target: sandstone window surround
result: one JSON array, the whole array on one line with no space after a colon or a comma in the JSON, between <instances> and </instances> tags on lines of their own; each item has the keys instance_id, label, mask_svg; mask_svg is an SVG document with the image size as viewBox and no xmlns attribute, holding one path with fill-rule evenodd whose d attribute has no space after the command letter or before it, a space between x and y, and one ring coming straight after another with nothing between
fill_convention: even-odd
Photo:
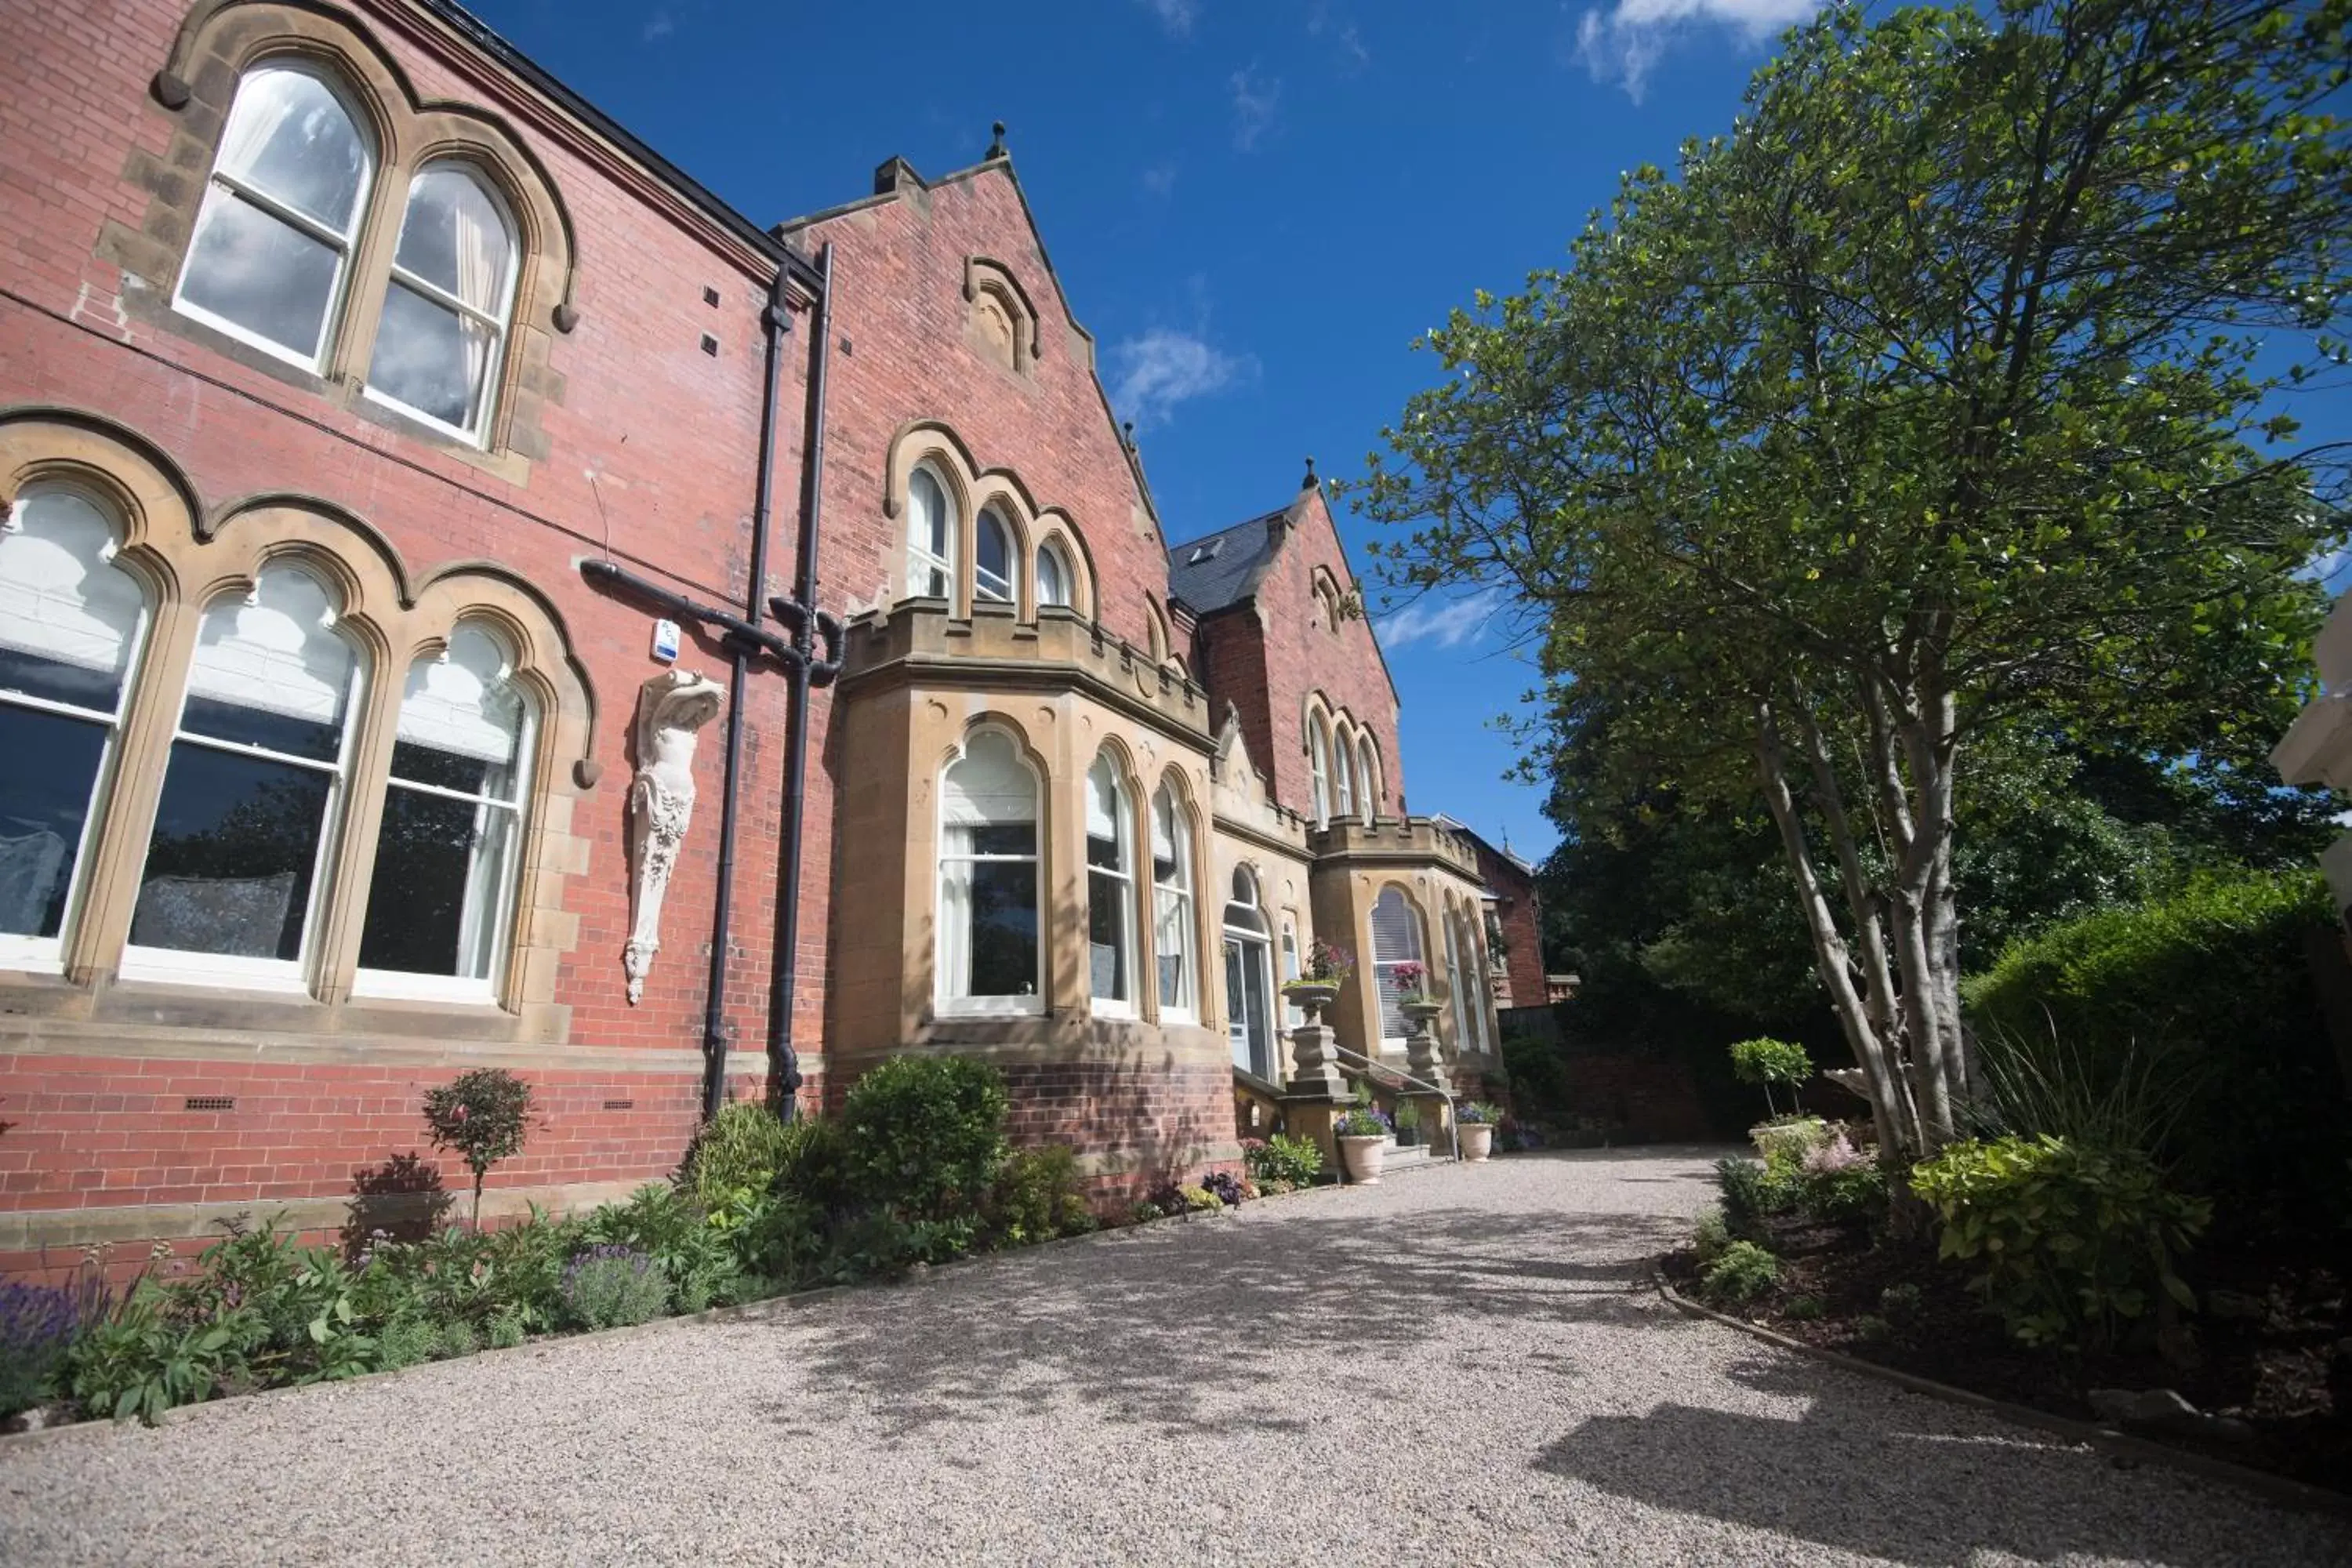
<instances>
[{"instance_id":1,"label":"sandstone window surround","mask_svg":"<svg viewBox=\"0 0 2352 1568\"><path fill-rule=\"evenodd\" d=\"M1307 723L1314 824L1319 829L1327 826L1331 814L1329 783L1329 736L1326 719L1320 712L1310 710Z\"/></svg>"},{"instance_id":2,"label":"sandstone window surround","mask_svg":"<svg viewBox=\"0 0 2352 1568\"><path fill-rule=\"evenodd\" d=\"M1381 1047L1403 1047L1408 1025L1402 1009L1402 987L1396 972L1399 964L1409 963L1419 964L1424 962L1421 916L1417 903L1403 888L1391 884L1382 889L1375 900L1370 914L1374 979L1379 1005L1379 1030Z\"/></svg>"},{"instance_id":3,"label":"sandstone window surround","mask_svg":"<svg viewBox=\"0 0 2352 1568\"><path fill-rule=\"evenodd\" d=\"M1194 908L1194 847L1196 837L1190 806L1174 777L1163 781L1151 796L1150 820L1154 889L1154 946L1160 1021L1164 1023L1194 1023L1200 1016Z\"/></svg>"},{"instance_id":4,"label":"sandstone window surround","mask_svg":"<svg viewBox=\"0 0 2352 1568\"><path fill-rule=\"evenodd\" d=\"M515 479L547 451L539 409L562 391L546 363L550 332L571 330L574 247L570 219L543 166L499 119L478 108L417 99L404 70L364 32L331 12L264 0L198 0L154 81L153 97L175 120L172 146L161 156L135 155L128 175L152 194L141 226L109 225L98 248L152 290L126 289L126 309Z\"/></svg>"},{"instance_id":5,"label":"sandstone window surround","mask_svg":"<svg viewBox=\"0 0 2352 1568\"><path fill-rule=\"evenodd\" d=\"M1085 784L1087 874L1088 985L1091 1011L1097 1016L1130 1017L1137 1016L1136 973L1137 896L1135 854L1134 794L1119 755L1106 745L1089 768Z\"/></svg>"},{"instance_id":6,"label":"sandstone window surround","mask_svg":"<svg viewBox=\"0 0 2352 1568\"><path fill-rule=\"evenodd\" d=\"M1358 765L1357 779L1364 816L1369 819L1376 816L1378 804L1384 793L1380 784L1375 745L1368 731L1359 731L1357 741Z\"/></svg>"},{"instance_id":7,"label":"sandstone window surround","mask_svg":"<svg viewBox=\"0 0 2352 1568\"><path fill-rule=\"evenodd\" d=\"M1045 986L1041 874L1042 776L1014 733L1000 726L983 725L971 730L959 753L942 771L940 801L935 1004L941 1016L1043 1014Z\"/></svg>"},{"instance_id":8,"label":"sandstone window surround","mask_svg":"<svg viewBox=\"0 0 2352 1568\"><path fill-rule=\"evenodd\" d=\"M978 605L1006 607L1020 622L1034 624L1046 611L1095 618L1091 570L1079 531L1066 510L1036 505L1017 476L1008 469L978 468L960 437L941 421L918 420L903 427L893 439L884 478L884 516L899 521L906 543L903 565L895 567L890 599L944 599L952 616L969 619Z\"/></svg>"},{"instance_id":9,"label":"sandstone window surround","mask_svg":"<svg viewBox=\"0 0 2352 1568\"><path fill-rule=\"evenodd\" d=\"M1042 346L1037 314L1025 291L1009 268L991 258L975 255L967 258L962 292L968 307L968 332L972 342L1004 368L1024 377L1032 374Z\"/></svg>"},{"instance_id":10,"label":"sandstone window surround","mask_svg":"<svg viewBox=\"0 0 2352 1568\"><path fill-rule=\"evenodd\" d=\"M9 737L0 787L0 966L88 987L100 979L243 991L338 1006L360 996L499 1010L521 1035L561 1034L553 982L577 922L562 912L564 880L583 867L585 847L571 836L570 764L587 751L591 700L554 616L530 588L493 569L462 566L415 583L373 530L328 506L278 496L232 509L208 526L190 488L147 448L89 416L33 414L0 421L0 486L14 529L0 539L0 729L55 731L55 742L31 752Z\"/></svg>"}]
</instances>

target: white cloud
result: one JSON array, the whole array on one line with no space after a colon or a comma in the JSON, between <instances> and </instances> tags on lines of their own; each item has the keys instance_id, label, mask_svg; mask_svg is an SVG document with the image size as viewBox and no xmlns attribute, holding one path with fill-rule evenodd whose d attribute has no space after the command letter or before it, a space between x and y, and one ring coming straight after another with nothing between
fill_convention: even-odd
<instances>
[{"instance_id":1,"label":"white cloud","mask_svg":"<svg viewBox=\"0 0 2352 1568\"><path fill-rule=\"evenodd\" d=\"M1171 160L1145 168L1140 176L1140 183L1145 191L1154 196L1165 198L1171 195L1178 175L1178 165Z\"/></svg>"},{"instance_id":2,"label":"white cloud","mask_svg":"<svg viewBox=\"0 0 2352 1568\"><path fill-rule=\"evenodd\" d=\"M1189 36L1200 15L1202 0L1139 0L1144 6L1154 14L1162 26L1171 36L1180 37Z\"/></svg>"},{"instance_id":3,"label":"white cloud","mask_svg":"<svg viewBox=\"0 0 2352 1568\"><path fill-rule=\"evenodd\" d=\"M642 41L649 43L656 41L671 35L676 29L675 19L667 10L656 10L646 22L642 30Z\"/></svg>"},{"instance_id":4,"label":"white cloud","mask_svg":"<svg viewBox=\"0 0 2352 1568\"><path fill-rule=\"evenodd\" d=\"M1424 640L1442 649L1458 647L1478 636L1503 605L1503 590L1490 587L1463 598L1448 600L1418 599L1378 623L1377 633L1382 647L1391 651Z\"/></svg>"},{"instance_id":5,"label":"white cloud","mask_svg":"<svg viewBox=\"0 0 2352 1568\"><path fill-rule=\"evenodd\" d=\"M1811 17L1819 8L1822 0L1616 0L1612 7L1585 10L1579 23L1575 53L1597 82L1617 82L1636 103L1642 101L1652 69L1670 47L1701 30L1718 28L1731 31L1750 47L1759 45L1790 26Z\"/></svg>"},{"instance_id":6,"label":"white cloud","mask_svg":"<svg viewBox=\"0 0 2352 1568\"><path fill-rule=\"evenodd\" d=\"M1316 0L1308 14L1307 30L1311 37L1331 37L1350 69L1359 70L1370 64L1370 55L1355 23L1336 12L1330 0Z\"/></svg>"},{"instance_id":7,"label":"white cloud","mask_svg":"<svg viewBox=\"0 0 2352 1568\"><path fill-rule=\"evenodd\" d=\"M1234 146L1244 153L1253 151L1263 134L1274 125L1278 112L1281 80L1264 76L1255 64L1234 72L1230 79L1234 115Z\"/></svg>"},{"instance_id":8,"label":"white cloud","mask_svg":"<svg viewBox=\"0 0 2352 1568\"><path fill-rule=\"evenodd\" d=\"M1139 432L1167 422L1180 403L1211 395L1254 376L1257 366L1250 356L1230 354L1213 346L1202 336L1165 327L1156 327L1113 346L1109 353L1113 370L1112 402L1122 416L1133 420Z\"/></svg>"}]
</instances>

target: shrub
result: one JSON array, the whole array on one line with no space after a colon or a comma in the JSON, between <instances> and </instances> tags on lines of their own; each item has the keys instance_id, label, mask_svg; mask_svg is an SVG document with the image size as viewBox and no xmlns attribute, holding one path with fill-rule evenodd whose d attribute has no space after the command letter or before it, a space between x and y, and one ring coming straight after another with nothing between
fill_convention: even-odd
<instances>
[{"instance_id":1,"label":"shrub","mask_svg":"<svg viewBox=\"0 0 2352 1568\"><path fill-rule=\"evenodd\" d=\"M1769 1113L1777 1110L1771 1091L1773 1084L1799 1085L1811 1077L1813 1069L1809 1053L1802 1045L1766 1036L1735 1042L1728 1048L1735 1076L1742 1082L1759 1085L1765 1089Z\"/></svg>"},{"instance_id":2,"label":"shrub","mask_svg":"<svg viewBox=\"0 0 2352 1568\"><path fill-rule=\"evenodd\" d=\"M2210 1204L2167 1189L2153 1162L2138 1152L2089 1150L2053 1137L2013 1138L1957 1142L1912 1171L1911 1185L1943 1221L1939 1256L1979 1263L1970 1286L1999 1313L2011 1334L2025 1344L2103 1348L2112 1342L2117 1323L2145 1317L2161 1292L2191 1309L2195 1299L2173 1269L2173 1259L2206 1227Z\"/></svg>"},{"instance_id":3,"label":"shrub","mask_svg":"<svg viewBox=\"0 0 2352 1568\"><path fill-rule=\"evenodd\" d=\"M1895 1323L1908 1323L1917 1321L1923 1310L1924 1302L1922 1289L1916 1283L1902 1282L1885 1287L1880 1295L1880 1310L1885 1318Z\"/></svg>"},{"instance_id":4,"label":"shrub","mask_svg":"<svg viewBox=\"0 0 2352 1568\"><path fill-rule=\"evenodd\" d=\"M1750 1241L1733 1241L1701 1273L1701 1292L1710 1300L1727 1304L1748 1301L1769 1289L1779 1279L1779 1260L1773 1254Z\"/></svg>"},{"instance_id":5,"label":"shrub","mask_svg":"<svg viewBox=\"0 0 2352 1568\"><path fill-rule=\"evenodd\" d=\"M784 1126L777 1149L772 1190L803 1201L823 1216L844 1214L855 1203L848 1141L843 1121L803 1114Z\"/></svg>"},{"instance_id":6,"label":"shrub","mask_svg":"<svg viewBox=\"0 0 2352 1568\"><path fill-rule=\"evenodd\" d=\"M1465 1125L1492 1125L1499 1123L1503 1119L1503 1114L1499 1108L1488 1102L1473 1100L1463 1104L1457 1108L1456 1118L1458 1122Z\"/></svg>"},{"instance_id":7,"label":"shrub","mask_svg":"<svg viewBox=\"0 0 2352 1568\"><path fill-rule=\"evenodd\" d=\"M1245 1163L1251 1175L1260 1183L1287 1182L1297 1187L1310 1184L1324 1168L1321 1147L1311 1139L1278 1133L1267 1142L1245 1141L1244 1146Z\"/></svg>"},{"instance_id":8,"label":"shrub","mask_svg":"<svg viewBox=\"0 0 2352 1568\"><path fill-rule=\"evenodd\" d=\"M433 1350L437 1359L461 1359L478 1353L481 1347L481 1337L470 1322L462 1320L443 1324Z\"/></svg>"},{"instance_id":9,"label":"shrub","mask_svg":"<svg viewBox=\"0 0 2352 1568\"><path fill-rule=\"evenodd\" d=\"M1200 1186L1218 1199L1223 1205L1229 1207L1238 1207L1249 1194L1245 1191L1242 1181L1230 1173L1217 1171L1203 1178Z\"/></svg>"},{"instance_id":10,"label":"shrub","mask_svg":"<svg viewBox=\"0 0 2352 1568\"><path fill-rule=\"evenodd\" d=\"M169 1407L210 1399L239 1363L241 1324L226 1321L177 1321L164 1311L164 1291L151 1280L142 1280L112 1313L87 1326L69 1352L67 1374L72 1397L93 1415L124 1420L134 1415L152 1426Z\"/></svg>"},{"instance_id":11,"label":"shrub","mask_svg":"<svg viewBox=\"0 0 2352 1568\"><path fill-rule=\"evenodd\" d=\"M524 1342L526 1332L521 1314L517 1309L507 1308L492 1315L488 1321L486 1337L489 1348L500 1350L517 1348Z\"/></svg>"},{"instance_id":12,"label":"shrub","mask_svg":"<svg viewBox=\"0 0 2352 1568\"><path fill-rule=\"evenodd\" d=\"M1718 1161L1715 1171L1722 1195L1724 1219L1731 1235L1753 1240L1764 1234L1764 1219L1791 1211L1799 1202L1800 1185L1794 1173L1784 1174L1755 1162L1735 1157Z\"/></svg>"},{"instance_id":13,"label":"shrub","mask_svg":"<svg viewBox=\"0 0 2352 1568\"><path fill-rule=\"evenodd\" d=\"M735 1100L725 1105L699 1130L682 1164L681 1182L707 1211L719 1208L734 1193L746 1190L764 1193L774 1180L789 1135L786 1125L763 1105Z\"/></svg>"},{"instance_id":14,"label":"shrub","mask_svg":"<svg viewBox=\"0 0 2352 1568\"><path fill-rule=\"evenodd\" d=\"M1822 1298L1809 1294L1791 1298L1786 1304L1785 1312L1790 1319L1800 1321L1813 1321L1821 1319L1825 1313L1826 1307Z\"/></svg>"},{"instance_id":15,"label":"shrub","mask_svg":"<svg viewBox=\"0 0 2352 1568\"><path fill-rule=\"evenodd\" d=\"M1806 1157L1832 1135L1829 1123L1818 1117L1801 1116L1777 1119L1751 1129L1752 1141L1768 1166L1784 1175L1801 1165Z\"/></svg>"},{"instance_id":16,"label":"shrub","mask_svg":"<svg viewBox=\"0 0 2352 1568\"><path fill-rule=\"evenodd\" d=\"M457 1152L473 1175L473 1226L478 1232L481 1193L487 1173L496 1164L522 1150L532 1106L530 1087L503 1068L480 1068L465 1073L449 1084L425 1091L422 1112L435 1147Z\"/></svg>"},{"instance_id":17,"label":"shrub","mask_svg":"<svg viewBox=\"0 0 2352 1568\"><path fill-rule=\"evenodd\" d=\"M679 1311L700 1311L716 1301L730 1300L739 1281L735 1252L723 1228L711 1226L704 1211L675 1185L656 1182L641 1186L625 1203L600 1206L588 1216L582 1229L590 1244L634 1249L649 1257L667 1282L669 1298Z\"/></svg>"},{"instance_id":18,"label":"shrub","mask_svg":"<svg viewBox=\"0 0 2352 1568\"><path fill-rule=\"evenodd\" d=\"M1702 1265L1711 1262L1731 1246L1732 1238L1721 1209L1710 1207L1700 1211L1695 1218L1691 1249L1697 1261Z\"/></svg>"},{"instance_id":19,"label":"shrub","mask_svg":"<svg viewBox=\"0 0 2352 1568\"><path fill-rule=\"evenodd\" d=\"M573 1321L584 1328L593 1330L643 1323L661 1314L669 1301L669 1285L652 1257L632 1247L602 1243L576 1256L565 1268L561 1293Z\"/></svg>"},{"instance_id":20,"label":"shrub","mask_svg":"<svg viewBox=\"0 0 2352 1568\"><path fill-rule=\"evenodd\" d=\"M1090 1230L1095 1223L1078 1176L1076 1152L1058 1145L1013 1152L1002 1165L988 1205L989 1229L995 1246L1015 1247Z\"/></svg>"},{"instance_id":21,"label":"shrub","mask_svg":"<svg viewBox=\"0 0 2352 1568\"><path fill-rule=\"evenodd\" d=\"M161 1287L169 1318L179 1323L211 1322L229 1329L224 1348L244 1377L264 1385L307 1383L356 1375L374 1369L375 1345L353 1306L353 1276L336 1249L299 1247L291 1233L279 1234L275 1217L254 1230L241 1217L222 1223L228 1235L204 1252L194 1278Z\"/></svg>"},{"instance_id":22,"label":"shrub","mask_svg":"<svg viewBox=\"0 0 2352 1568\"><path fill-rule=\"evenodd\" d=\"M377 1334L377 1363L380 1370L392 1371L420 1363L431 1358L441 1338L441 1331L420 1319L409 1318L386 1325Z\"/></svg>"},{"instance_id":23,"label":"shrub","mask_svg":"<svg viewBox=\"0 0 2352 1568\"><path fill-rule=\"evenodd\" d=\"M960 1058L902 1057L888 1059L866 1074L849 1091L843 1117L848 1135L846 1165L854 1195L925 1230L931 1261L942 1261L968 1248L1006 1152L1003 1129L1008 1102L1002 1077L992 1067Z\"/></svg>"},{"instance_id":24,"label":"shrub","mask_svg":"<svg viewBox=\"0 0 2352 1568\"><path fill-rule=\"evenodd\" d=\"M1538 1121L1559 1121L1570 1114L1572 1097L1566 1056L1559 1040L1520 1030L1504 1035L1501 1054L1512 1089L1513 1105L1520 1116Z\"/></svg>"},{"instance_id":25,"label":"shrub","mask_svg":"<svg viewBox=\"0 0 2352 1568\"><path fill-rule=\"evenodd\" d=\"M1853 1225L1884 1215L1887 1206L1887 1188L1884 1173L1873 1164L1866 1163L1800 1175L1797 1189L1797 1205L1805 1217L1819 1224Z\"/></svg>"},{"instance_id":26,"label":"shrub","mask_svg":"<svg viewBox=\"0 0 2352 1568\"><path fill-rule=\"evenodd\" d=\"M1342 1113L1335 1119L1333 1132L1336 1137L1386 1137L1392 1130L1392 1125L1387 1114L1371 1106L1360 1104Z\"/></svg>"},{"instance_id":27,"label":"shrub","mask_svg":"<svg viewBox=\"0 0 2352 1568\"><path fill-rule=\"evenodd\" d=\"M82 1308L72 1289L21 1283L0 1284L0 1418L35 1406L49 1394L83 1319Z\"/></svg>"},{"instance_id":28,"label":"shrub","mask_svg":"<svg viewBox=\"0 0 2352 1568\"><path fill-rule=\"evenodd\" d=\"M2264 1220L2285 1227L2331 1226L2352 1200L2352 1123L2311 973L2305 942L2335 926L2332 900L2315 871L2209 880L2143 906L2098 911L2013 944L1963 992L1969 1016L1987 1047L1988 1074L2009 1131L2106 1148L2129 1142L2078 1124L2122 1097L2159 1102L2127 1109L2152 1127L2143 1148L2189 1189L2215 1196L2231 1225ZM2032 1092L2036 1081L2063 1092Z\"/></svg>"}]
</instances>

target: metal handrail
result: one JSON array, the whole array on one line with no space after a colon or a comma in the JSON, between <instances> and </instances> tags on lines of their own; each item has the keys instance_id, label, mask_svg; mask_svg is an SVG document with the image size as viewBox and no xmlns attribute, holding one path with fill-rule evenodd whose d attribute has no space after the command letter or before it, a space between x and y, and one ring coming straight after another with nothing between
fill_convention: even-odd
<instances>
[{"instance_id":1,"label":"metal handrail","mask_svg":"<svg viewBox=\"0 0 2352 1568\"><path fill-rule=\"evenodd\" d=\"M1375 1061L1338 1044L1335 1038L1324 1047L1337 1056L1352 1059L1363 1066L1367 1072L1389 1074L1403 1082L1441 1097L1447 1106L1447 1123L1454 1163L1461 1163L1462 1157L1454 1096L1449 1090L1383 1063Z\"/></svg>"}]
</instances>

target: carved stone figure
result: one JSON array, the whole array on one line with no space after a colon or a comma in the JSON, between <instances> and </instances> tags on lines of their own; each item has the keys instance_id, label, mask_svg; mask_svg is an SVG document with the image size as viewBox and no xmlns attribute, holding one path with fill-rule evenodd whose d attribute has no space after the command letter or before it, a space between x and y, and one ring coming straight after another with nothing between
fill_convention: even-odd
<instances>
[{"instance_id":1,"label":"carved stone figure","mask_svg":"<svg viewBox=\"0 0 2352 1568\"><path fill-rule=\"evenodd\" d=\"M628 1002L636 1005L658 947L660 915L669 877L691 818L695 796L692 765L699 731L720 713L728 696L724 687L698 674L673 668L644 683L640 689L635 727L636 769L629 797L632 884L632 931L623 952Z\"/></svg>"}]
</instances>

